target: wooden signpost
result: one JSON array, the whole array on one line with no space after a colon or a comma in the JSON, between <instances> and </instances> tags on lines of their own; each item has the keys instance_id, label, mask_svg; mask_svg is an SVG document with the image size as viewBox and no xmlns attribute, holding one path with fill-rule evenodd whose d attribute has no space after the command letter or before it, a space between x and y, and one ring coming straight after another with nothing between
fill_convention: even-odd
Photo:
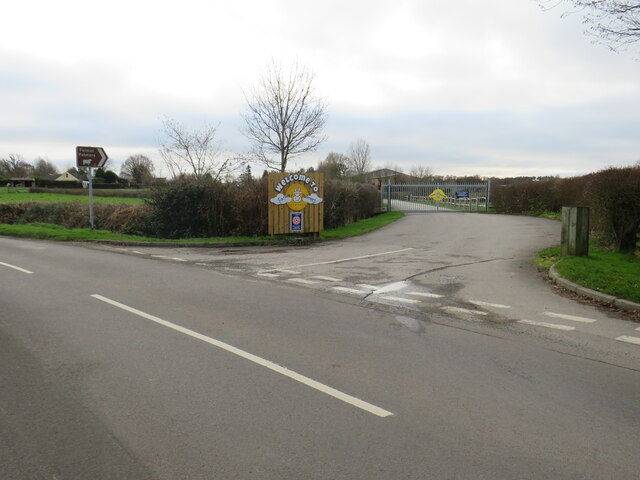
<instances>
[{"instance_id":1,"label":"wooden signpost","mask_svg":"<svg viewBox=\"0 0 640 480\"><path fill-rule=\"evenodd\" d=\"M307 233L318 233L323 230L324 210L324 195L323 174L315 173L278 173L269 173L268 185L269 199L269 235Z\"/></svg>"}]
</instances>

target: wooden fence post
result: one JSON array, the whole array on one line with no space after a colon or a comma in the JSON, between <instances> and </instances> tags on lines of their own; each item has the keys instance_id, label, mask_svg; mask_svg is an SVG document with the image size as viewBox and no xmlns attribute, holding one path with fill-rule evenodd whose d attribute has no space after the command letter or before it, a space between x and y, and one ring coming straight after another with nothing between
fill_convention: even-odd
<instances>
[{"instance_id":1,"label":"wooden fence post","mask_svg":"<svg viewBox=\"0 0 640 480\"><path fill-rule=\"evenodd\" d=\"M589 250L589 207L562 207L561 256L588 256Z\"/></svg>"}]
</instances>

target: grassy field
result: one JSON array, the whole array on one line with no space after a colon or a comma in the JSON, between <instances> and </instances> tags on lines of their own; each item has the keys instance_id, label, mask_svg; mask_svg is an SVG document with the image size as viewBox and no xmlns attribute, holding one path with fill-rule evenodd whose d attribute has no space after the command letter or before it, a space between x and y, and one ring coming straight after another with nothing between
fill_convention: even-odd
<instances>
[{"instance_id":1,"label":"grassy field","mask_svg":"<svg viewBox=\"0 0 640 480\"><path fill-rule=\"evenodd\" d=\"M77 202L89 203L89 199L88 195L72 195L52 193L31 193L25 192L17 193L13 191L7 192L7 188L0 188L0 203L42 202L58 203L78 201ZM144 199L137 198L115 197L108 197L98 196L94 194L93 199L94 203L124 204L133 205L144 203Z\"/></svg>"},{"instance_id":2,"label":"grassy field","mask_svg":"<svg viewBox=\"0 0 640 480\"><path fill-rule=\"evenodd\" d=\"M228 237L181 239L161 239L131 235L119 234L103 230L92 230L88 228L78 229L67 229L57 225L37 223L20 225L14 224L0 224L0 235L44 239L62 241L88 241L93 240L130 241L188 243L192 242L217 244L224 243L249 242L277 242L286 241L286 238L272 238L268 236L242 237ZM404 216L402 212L390 212L346 226L334 229L326 230L320 233L320 240L335 240L362 234L382 227ZM300 235L293 235L289 238L300 238Z\"/></svg>"},{"instance_id":3,"label":"grassy field","mask_svg":"<svg viewBox=\"0 0 640 480\"><path fill-rule=\"evenodd\" d=\"M557 272L563 277L587 288L628 300L640 303L640 258L633 254L621 254L605 250L592 245L588 257L560 257L560 247L553 247L539 252L538 264L545 268L549 268L554 264Z\"/></svg>"}]
</instances>

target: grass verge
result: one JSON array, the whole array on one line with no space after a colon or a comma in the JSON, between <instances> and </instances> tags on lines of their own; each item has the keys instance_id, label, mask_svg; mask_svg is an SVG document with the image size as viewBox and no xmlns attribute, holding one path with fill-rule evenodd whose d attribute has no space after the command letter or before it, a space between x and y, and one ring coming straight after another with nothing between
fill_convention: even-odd
<instances>
[{"instance_id":1,"label":"grass verge","mask_svg":"<svg viewBox=\"0 0 640 480\"><path fill-rule=\"evenodd\" d=\"M623 254L609 251L592 245L588 257L560 257L560 247L554 247L540 251L538 255L537 264L544 268L548 269L554 264L557 272L563 277L581 286L620 298L640 303L640 258L633 254Z\"/></svg>"},{"instance_id":2,"label":"grass verge","mask_svg":"<svg viewBox=\"0 0 640 480\"><path fill-rule=\"evenodd\" d=\"M76 229L68 229L57 225L42 223L35 223L31 224L0 224L0 235L63 241L101 241L99 240L130 242L183 243L208 243L215 244L249 242L271 242L276 243L285 242L289 239L300 240L300 235L272 238L268 236L240 237L197 238L187 239L160 239L133 235L119 234L104 230L93 230L88 228ZM382 227L404 216L403 212L389 212L346 226L321 232L320 236L321 240L335 240L363 234Z\"/></svg>"},{"instance_id":3,"label":"grass verge","mask_svg":"<svg viewBox=\"0 0 640 480\"><path fill-rule=\"evenodd\" d=\"M383 213L373 217L350 224L345 226L327 230L320 232L320 239L325 240L336 240L359 235L381 228L403 217L405 213L397 211L393 211L391 212Z\"/></svg>"},{"instance_id":4,"label":"grass verge","mask_svg":"<svg viewBox=\"0 0 640 480\"><path fill-rule=\"evenodd\" d=\"M51 193L16 193L12 192L8 193L5 187L4 191L0 191L0 203L15 203L34 202L57 203L78 201L77 202L89 203L89 195L75 195ZM131 205L135 205L144 203L144 199L139 198L121 197L108 197L98 196L94 194L93 199L94 203L124 204Z\"/></svg>"}]
</instances>

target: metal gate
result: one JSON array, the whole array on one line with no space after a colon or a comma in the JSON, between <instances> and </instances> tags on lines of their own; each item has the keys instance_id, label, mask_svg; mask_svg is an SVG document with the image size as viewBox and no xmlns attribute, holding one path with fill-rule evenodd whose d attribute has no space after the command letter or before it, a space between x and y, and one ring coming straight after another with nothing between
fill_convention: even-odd
<instances>
[{"instance_id":1,"label":"metal gate","mask_svg":"<svg viewBox=\"0 0 640 480\"><path fill-rule=\"evenodd\" d=\"M490 199L490 181L485 183L465 184L381 184L381 211L426 212L454 212L458 211L471 212L488 211Z\"/></svg>"}]
</instances>

